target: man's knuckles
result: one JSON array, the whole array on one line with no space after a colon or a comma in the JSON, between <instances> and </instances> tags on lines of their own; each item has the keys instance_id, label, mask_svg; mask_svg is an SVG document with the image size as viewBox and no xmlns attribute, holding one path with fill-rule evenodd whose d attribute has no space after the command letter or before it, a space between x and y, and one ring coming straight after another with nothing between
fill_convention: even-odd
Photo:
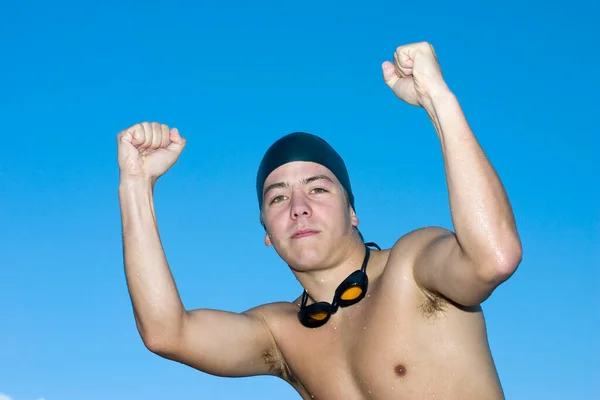
<instances>
[{"instance_id":1,"label":"man's knuckles","mask_svg":"<svg viewBox=\"0 0 600 400\"><path fill-rule=\"evenodd\" d=\"M434 55L435 51L433 45L426 41L422 41L424 42L420 42L404 45L398 46L395 51L399 54L406 53L410 54L419 53Z\"/></svg>"},{"instance_id":2,"label":"man's knuckles","mask_svg":"<svg viewBox=\"0 0 600 400\"><path fill-rule=\"evenodd\" d=\"M138 123L120 132L117 136L118 142L128 141L136 147L140 151L144 151L148 149L152 149L154 150L167 147L169 143L169 134L170 130L167 125L156 122L146 122Z\"/></svg>"}]
</instances>

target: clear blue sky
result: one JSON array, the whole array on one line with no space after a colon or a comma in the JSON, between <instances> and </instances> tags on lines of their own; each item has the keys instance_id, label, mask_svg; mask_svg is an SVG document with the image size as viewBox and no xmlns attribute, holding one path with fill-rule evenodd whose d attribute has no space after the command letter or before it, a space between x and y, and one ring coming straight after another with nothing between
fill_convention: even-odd
<instances>
[{"instance_id":1,"label":"clear blue sky","mask_svg":"<svg viewBox=\"0 0 600 400\"><path fill-rule=\"evenodd\" d=\"M52 2L4 0L0 14L0 108L3 146L0 152L0 392L14 400L195 399L296 399L295 392L276 378L227 379L212 377L154 355L145 349L137 333L125 283L122 260L115 137L118 131L143 120L157 121L178 127L189 143L179 163L158 182L156 204L162 238L185 306L241 311L265 302L292 299L301 287L272 249L264 246L254 189L255 171L266 146L285 133L302 130L323 136L344 156L351 174L361 226L366 238L388 247L404 232L426 225L451 226L439 141L425 113L396 99L381 80L380 63L390 58L398 45L427 40L435 46L447 81L457 95L476 134L504 182L513 205L525 249L520 270L484 304L492 350L509 400L591 399L600 389L598 286L600 232L598 139L598 5L576 1L503 1L484 6L479 1L381 2L264 1L252 2L106 1L101 5L61 0Z\"/></svg>"}]
</instances>

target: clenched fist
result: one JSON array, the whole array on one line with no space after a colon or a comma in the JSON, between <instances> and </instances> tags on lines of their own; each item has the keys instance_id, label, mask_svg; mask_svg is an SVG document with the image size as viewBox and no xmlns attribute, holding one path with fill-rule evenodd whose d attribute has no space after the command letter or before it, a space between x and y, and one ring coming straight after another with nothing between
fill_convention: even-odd
<instances>
[{"instance_id":1,"label":"clenched fist","mask_svg":"<svg viewBox=\"0 0 600 400\"><path fill-rule=\"evenodd\" d=\"M170 129L167 125L156 123L143 122L120 132L117 136L118 150L118 162L122 179L147 179L153 183L170 168L176 163L185 146L185 140L176 128Z\"/></svg>"},{"instance_id":2,"label":"clenched fist","mask_svg":"<svg viewBox=\"0 0 600 400\"><path fill-rule=\"evenodd\" d=\"M412 105L426 107L431 103L431 98L440 92L448 89L442 75L441 69L434 50L432 46L426 42L422 42L398 47L394 54L394 62L385 61L382 65L383 79L397 97Z\"/></svg>"}]
</instances>

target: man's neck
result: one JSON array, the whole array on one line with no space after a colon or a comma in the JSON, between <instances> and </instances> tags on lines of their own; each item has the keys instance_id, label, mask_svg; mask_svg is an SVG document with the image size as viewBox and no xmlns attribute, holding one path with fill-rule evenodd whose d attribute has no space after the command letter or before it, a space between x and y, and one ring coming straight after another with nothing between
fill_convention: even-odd
<instances>
[{"instance_id":1,"label":"man's neck","mask_svg":"<svg viewBox=\"0 0 600 400\"><path fill-rule=\"evenodd\" d=\"M366 245L359 239L353 238L347 250L341 255L340 260L333 266L329 268L321 270L308 272L295 272L296 277L308 295L308 299L307 304L322 301L331 302L338 287L350 274L357 270L361 269L366 253Z\"/></svg>"}]
</instances>

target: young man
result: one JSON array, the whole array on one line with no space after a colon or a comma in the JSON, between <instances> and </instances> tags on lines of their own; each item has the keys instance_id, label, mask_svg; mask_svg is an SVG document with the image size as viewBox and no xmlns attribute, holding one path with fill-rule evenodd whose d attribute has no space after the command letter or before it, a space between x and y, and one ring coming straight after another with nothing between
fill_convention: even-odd
<instances>
[{"instance_id":1,"label":"young man","mask_svg":"<svg viewBox=\"0 0 600 400\"><path fill-rule=\"evenodd\" d=\"M213 375L232 377L274 374L289 382L304 399L503 399L503 394L487 341L486 330L480 304L515 271L521 260L521 246L510 205L500 182L469 127L458 102L444 81L433 48L425 42L398 47L393 61L382 64L384 81L402 101L425 108L441 141L455 233L435 226L419 229L400 237L391 249L381 250L374 244L365 244L360 236L351 185L343 160L327 143L315 136L298 132L281 138L266 152L257 175L257 192L266 245L273 246L306 291L292 302L266 304L239 314L205 309L184 310L158 235L152 199L155 183L178 159L186 143L177 130L155 123L142 123L118 133L118 157L121 174L120 191L126 276L139 332L146 346L155 353Z\"/></svg>"}]
</instances>

